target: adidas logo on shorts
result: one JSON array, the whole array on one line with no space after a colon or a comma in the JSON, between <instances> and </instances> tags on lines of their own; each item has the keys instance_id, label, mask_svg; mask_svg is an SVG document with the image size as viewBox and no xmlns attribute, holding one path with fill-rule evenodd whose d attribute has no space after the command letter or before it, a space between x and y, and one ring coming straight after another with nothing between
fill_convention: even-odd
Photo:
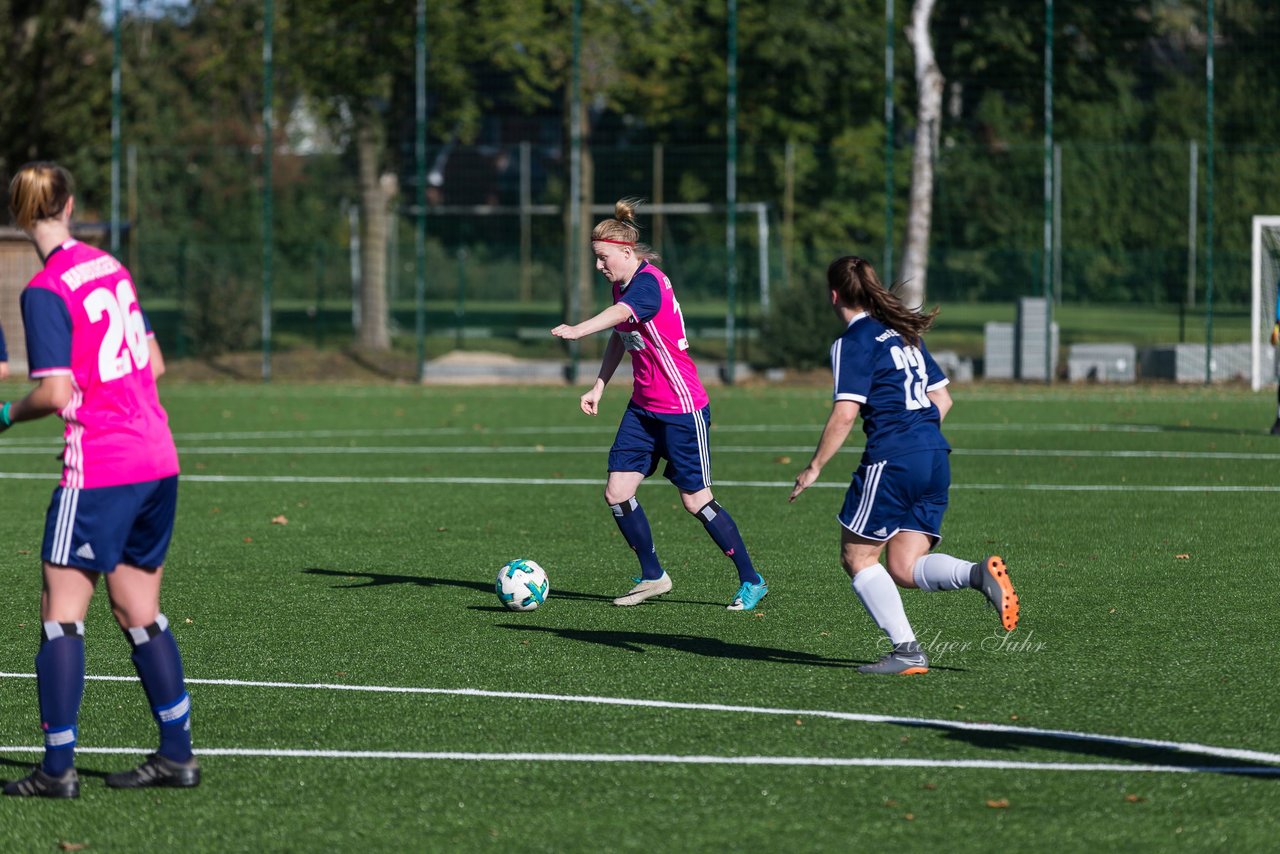
<instances>
[{"instance_id":1,"label":"adidas logo on shorts","mask_svg":"<svg viewBox=\"0 0 1280 854\"><path fill-rule=\"evenodd\" d=\"M96 556L94 551L90 543L87 542L82 545L74 552L75 556L88 560L94 560Z\"/></svg>"}]
</instances>

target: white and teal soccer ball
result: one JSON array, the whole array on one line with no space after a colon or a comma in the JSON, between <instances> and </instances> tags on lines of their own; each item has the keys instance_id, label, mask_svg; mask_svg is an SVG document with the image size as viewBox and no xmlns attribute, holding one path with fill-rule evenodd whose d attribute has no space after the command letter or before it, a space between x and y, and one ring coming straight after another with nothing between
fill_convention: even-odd
<instances>
[{"instance_id":1,"label":"white and teal soccer ball","mask_svg":"<svg viewBox=\"0 0 1280 854\"><path fill-rule=\"evenodd\" d=\"M550 592L548 578L544 569L536 562L526 559L516 559L505 564L498 572L495 587L498 598L506 608L519 611L529 611L538 608L546 599Z\"/></svg>"}]
</instances>

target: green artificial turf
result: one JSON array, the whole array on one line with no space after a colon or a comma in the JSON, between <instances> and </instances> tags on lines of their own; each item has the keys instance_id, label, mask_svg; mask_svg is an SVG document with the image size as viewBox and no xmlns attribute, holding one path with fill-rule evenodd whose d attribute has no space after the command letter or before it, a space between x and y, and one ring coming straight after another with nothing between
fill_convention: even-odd
<instances>
[{"instance_id":1,"label":"green artificial turf","mask_svg":"<svg viewBox=\"0 0 1280 854\"><path fill-rule=\"evenodd\" d=\"M1280 747L1270 660L1280 607L1267 534L1280 483L1280 439L1268 435L1273 401L1235 388L960 386L945 429L953 445L953 487L941 551L974 560L994 551L1005 557L1023 603L1022 626L1006 637L978 594L903 592L908 616L934 657L929 675L907 678L862 677L853 668L882 654L881 638L838 569L836 512L860 451L860 433L795 505L786 498L829 412L827 388L713 388L712 447L719 502L732 513L771 591L756 612L727 613L737 576L666 482L655 477L639 491L675 590L635 609L611 606L637 568L601 500L606 452L627 393L610 388L598 419L578 412L579 389L185 385L162 389L185 469L162 601L184 655L205 782L195 791L112 792L100 779L154 747L154 725L136 680L88 681L80 721L82 796L77 803L0 799L0 851L142 851L169 844L193 851L715 851L988 850L992 848L1261 850L1270 846L1280 764L1222 754L1224 748L1274 755ZM45 509L56 478L58 423L22 424L0 438L0 479L8 496L0 525L0 669L1 778L24 775L40 744L32 659L38 642L39 550ZM499 566L523 555L547 568L553 592L543 608L523 614L501 609L491 588ZM100 592L86 623L89 675L132 677L127 647ZM860 765L728 764L747 757L865 762Z\"/></svg>"}]
</instances>

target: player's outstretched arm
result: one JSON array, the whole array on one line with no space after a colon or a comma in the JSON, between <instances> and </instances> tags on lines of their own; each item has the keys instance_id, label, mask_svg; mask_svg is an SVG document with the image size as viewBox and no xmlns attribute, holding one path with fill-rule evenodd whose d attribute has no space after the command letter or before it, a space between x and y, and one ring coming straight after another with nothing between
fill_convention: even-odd
<instances>
[{"instance_id":1,"label":"player's outstretched arm","mask_svg":"<svg viewBox=\"0 0 1280 854\"><path fill-rule=\"evenodd\" d=\"M860 407L856 401L840 400L834 402L831 412L811 461L796 477L794 487L788 500L794 502L800 494L817 480L822 469L843 445L856 420Z\"/></svg>"},{"instance_id":2,"label":"player's outstretched arm","mask_svg":"<svg viewBox=\"0 0 1280 854\"><path fill-rule=\"evenodd\" d=\"M551 334L557 337L568 340L576 340L613 327L631 318L631 309L623 303L617 303L605 309L593 317L574 325L564 324L558 325L551 330Z\"/></svg>"}]
</instances>

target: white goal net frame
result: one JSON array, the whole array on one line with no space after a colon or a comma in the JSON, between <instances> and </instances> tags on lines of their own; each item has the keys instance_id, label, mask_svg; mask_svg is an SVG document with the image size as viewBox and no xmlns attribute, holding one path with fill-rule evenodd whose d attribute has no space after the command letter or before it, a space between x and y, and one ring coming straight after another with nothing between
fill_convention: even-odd
<instances>
[{"instance_id":1,"label":"white goal net frame","mask_svg":"<svg viewBox=\"0 0 1280 854\"><path fill-rule=\"evenodd\" d=\"M1280 278L1280 215L1254 215L1252 220L1251 279L1251 385L1254 392L1276 380L1276 349L1270 346L1270 334L1276 319L1277 283Z\"/></svg>"},{"instance_id":2,"label":"white goal net frame","mask_svg":"<svg viewBox=\"0 0 1280 854\"><path fill-rule=\"evenodd\" d=\"M425 210L426 216L478 216L518 215L520 219L521 247L527 245L528 219L533 216L552 216L563 217L565 211L559 205L525 203L518 205L442 205L428 206ZM735 209L739 217L747 213L754 218L757 241L759 308L766 313L769 309L771 288L769 258L770 227L769 222L769 204L765 202L736 202ZM641 211L644 216L698 215L725 214L728 205L721 203L662 203L645 201ZM614 204L594 204L584 207L584 212L590 216L611 215L615 212ZM402 210L406 216L414 216L421 210L416 206L407 206ZM528 267L528 260L522 257L521 264Z\"/></svg>"}]
</instances>

